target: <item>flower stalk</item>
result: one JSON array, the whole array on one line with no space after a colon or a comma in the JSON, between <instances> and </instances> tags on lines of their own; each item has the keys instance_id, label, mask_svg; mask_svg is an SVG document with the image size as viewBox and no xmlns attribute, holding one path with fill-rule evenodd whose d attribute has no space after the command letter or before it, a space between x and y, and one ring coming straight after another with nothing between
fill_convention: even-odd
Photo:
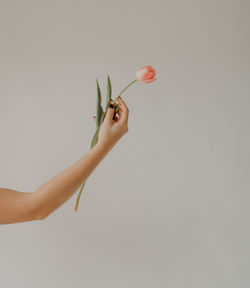
<instances>
[{"instance_id":1,"label":"flower stalk","mask_svg":"<svg viewBox=\"0 0 250 288\"><path fill-rule=\"evenodd\" d=\"M134 80L125 87L118 95L114 100L113 102L116 102L119 96L124 92L126 92L124 91L137 81L139 80L136 79Z\"/></svg>"},{"instance_id":2,"label":"flower stalk","mask_svg":"<svg viewBox=\"0 0 250 288\"><path fill-rule=\"evenodd\" d=\"M101 125L105 119L106 113L110 103L112 95L112 91L111 82L109 77L108 75L107 88L106 109L103 109L102 104L101 105L102 100L101 91L97 80L96 78L97 88L97 96L96 119L96 130L92 138L91 144L90 147L91 149L97 144L98 140L98 136ZM147 66L140 67L142 68L136 72L136 79L129 83L118 95L113 101L113 103L115 103L120 95L125 92L128 88L136 82L138 81L144 83L150 83L156 80L155 76L156 72L155 71L151 65L147 65ZM86 179L82 184L76 200L75 209L76 212L78 210L79 202L82 192L86 182ZM113 118L115 121L115 117L118 112L119 108L119 102L116 106L115 104L115 109Z\"/></svg>"}]
</instances>

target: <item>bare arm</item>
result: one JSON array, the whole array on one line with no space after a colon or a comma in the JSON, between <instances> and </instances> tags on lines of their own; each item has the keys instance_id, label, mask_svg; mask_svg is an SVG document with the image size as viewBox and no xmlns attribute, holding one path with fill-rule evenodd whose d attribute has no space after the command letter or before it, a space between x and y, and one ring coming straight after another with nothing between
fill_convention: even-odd
<instances>
[{"instance_id":1,"label":"bare arm","mask_svg":"<svg viewBox=\"0 0 250 288\"><path fill-rule=\"evenodd\" d=\"M0 224L5 224L44 219L68 200L77 190L81 185L83 181L87 179L98 165L120 139L128 130L128 109L124 101L118 98L118 101L120 105L119 114L119 118L113 119L114 108L109 108L99 132L99 141L91 150L76 162L60 173L49 180L33 192L30 193L0 188Z\"/></svg>"}]
</instances>

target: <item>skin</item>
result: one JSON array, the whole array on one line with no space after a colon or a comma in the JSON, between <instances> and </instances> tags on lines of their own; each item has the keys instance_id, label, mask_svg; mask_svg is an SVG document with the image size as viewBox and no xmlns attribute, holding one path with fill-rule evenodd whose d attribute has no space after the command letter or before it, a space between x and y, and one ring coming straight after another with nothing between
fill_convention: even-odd
<instances>
[{"instance_id":1,"label":"skin","mask_svg":"<svg viewBox=\"0 0 250 288\"><path fill-rule=\"evenodd\" d=\"M118 115L113 121L114 108L109 107L105 118L101 126L99 133L99 139L97 144L81 158L70 166L49 180L34 191L32 192L22 192L10 189L0 188L0 224L7 224L46 219L49 215L69 200L80 187L84 179L87 179L98 165L112 149L115 145L128 131L128 120L129 110L125 102L119 97L117 100L120 105L120 109L118 111Z\"/></svg>"}]
</instances>

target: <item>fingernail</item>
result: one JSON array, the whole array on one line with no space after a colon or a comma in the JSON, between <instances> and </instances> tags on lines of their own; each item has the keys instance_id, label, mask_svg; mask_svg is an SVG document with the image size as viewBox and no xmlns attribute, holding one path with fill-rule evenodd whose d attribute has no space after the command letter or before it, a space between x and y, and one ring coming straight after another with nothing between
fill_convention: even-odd
<instances>
[{"instance_id":1,"label":"fingernail","mask_svg":"<svg viewBox=\"0 0 250 288\"><path fill-rule=\"evenodd\" d=\"M114 108L114 105L113 104L109 104L110 109L111 108Z\"/></svg>"}]
</instances>

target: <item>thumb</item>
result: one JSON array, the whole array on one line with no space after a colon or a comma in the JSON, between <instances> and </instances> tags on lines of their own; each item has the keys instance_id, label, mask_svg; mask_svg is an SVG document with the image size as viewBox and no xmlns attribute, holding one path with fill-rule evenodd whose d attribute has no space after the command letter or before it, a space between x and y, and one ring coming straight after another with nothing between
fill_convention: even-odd
<instances>
[{"instance_id":1,"label":"thumb","mask_svg":"<svg viewBox=\"0 0 250 288\"><path fill-rule=\"evenodd\" d=\"M109 106L107 110L106 117L105 115L105 119L108 123L112 123L113 121L114 110L114 106L113 104L109 104Z\"/></svg>"}]
</instances>

